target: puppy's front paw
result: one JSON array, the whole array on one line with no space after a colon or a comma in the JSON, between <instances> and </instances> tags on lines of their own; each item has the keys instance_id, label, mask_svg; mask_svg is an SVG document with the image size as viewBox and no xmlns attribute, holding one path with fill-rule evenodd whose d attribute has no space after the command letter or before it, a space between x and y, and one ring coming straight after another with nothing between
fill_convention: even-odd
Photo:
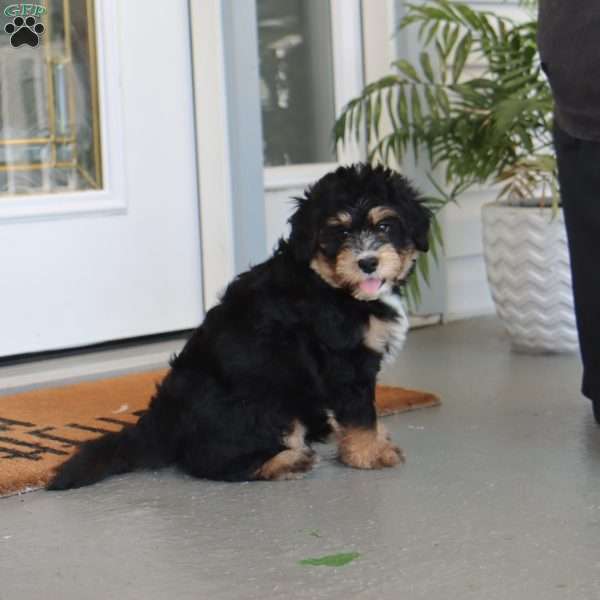
<instances>
[{"instance_id":1,"label":"puppy's front paw","mask_svg":"<svg viewBox=\"0 0 600 600\"><path fill-rule=\"evenodd\" d=\"M376 462L376 464L373 468L392 467L405 462L405 457L403 451L397 446L386 440L378 451Z\"/></svg>"},{"instance_id":2,"label":"puppy's front paw","mask_svg":"<svg viewBox=\"0 0 600 600\"><path fill-rule=\"evenodd\" d=\"M380 427L378 430L348 429L343 432L339 441L339 458L343 463L355 468L368 469L377 469L395 466L405 461L404 455L401 449L389 441L387 433Z\"/></svg>"}]
</instances>

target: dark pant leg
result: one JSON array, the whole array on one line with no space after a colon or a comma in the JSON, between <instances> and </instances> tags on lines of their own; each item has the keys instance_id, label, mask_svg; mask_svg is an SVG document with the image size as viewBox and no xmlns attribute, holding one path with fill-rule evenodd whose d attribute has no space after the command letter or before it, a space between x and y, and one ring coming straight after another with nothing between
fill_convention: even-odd
<instances>
[{"instance_id":1,"label":"dark pant leg","mask_svg":"<svg viewBox=\"0 0 600 600\"><path fill-rule=\"evenodd\" d=\"M600 406L600 143L587 141L574 138L555 125L555 144L558 162L560 189L569 245L576 315L584 372L581 392Z\"/></svg>"}]
</instances>

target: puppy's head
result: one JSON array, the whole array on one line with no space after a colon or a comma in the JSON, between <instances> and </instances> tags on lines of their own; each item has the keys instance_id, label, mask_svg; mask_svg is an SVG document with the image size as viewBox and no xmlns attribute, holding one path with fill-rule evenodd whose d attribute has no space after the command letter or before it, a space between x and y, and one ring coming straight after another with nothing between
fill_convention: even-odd
<instances>
[{"instance_id":1,"label":"puppy's head","mask_svg":"<svg viewBox=\"0 0 600 600\"><path fill-rule=\"evenodd\" d=\"M307 191L304 197L298 199L298 208L290 219L291 229L289 244L297 260L308 264L328 285L343 289L359 300L374 300L386 293L396 284L403 282L410 273L418 253L427 251L430 214L406 179L388 169L364 164L340 168L326 175Z\"/></svg>"}]
</instances>

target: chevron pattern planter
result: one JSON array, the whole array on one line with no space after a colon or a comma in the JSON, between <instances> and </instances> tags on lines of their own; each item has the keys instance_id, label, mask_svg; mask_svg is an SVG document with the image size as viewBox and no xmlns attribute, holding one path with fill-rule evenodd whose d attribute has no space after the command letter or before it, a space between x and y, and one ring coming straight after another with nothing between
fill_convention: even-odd
<instances>
[{"instance_id":1,"label":"chevron pattern planter","mask_svg":"<svg viewBox=\"0 0 600 600\"><path fill-rule=\"evenodd\" d=\"M491 202L482 208L484 254L488 279L497 312L509 334L514 349L523 352L575 352L579 348L574 311L568 248L562 210L553 220L551 208L543 209L536 207L513 207Z\"/></svg>"}]
</instances>

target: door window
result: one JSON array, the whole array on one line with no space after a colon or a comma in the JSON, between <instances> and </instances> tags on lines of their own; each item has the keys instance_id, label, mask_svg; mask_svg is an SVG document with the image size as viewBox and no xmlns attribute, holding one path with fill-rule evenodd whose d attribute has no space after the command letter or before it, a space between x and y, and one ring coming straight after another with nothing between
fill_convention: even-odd
<instances>
[{"instance_id":1,"label":"door window","mask_svg":"<svg viewBox=\"0 0 600 600\"><path fill-rule=\"evenodd\" d=\"M331 163L337 160L331 132L335 116L333 61L330 2L325 0L258 0L257 5L264 163L265 167L314 163Z\"/></svg>"},{"instance_id":2,"label":"door window","mask_svg":"<svg viewBox=\"0 0 600 600\"><path fill-rule=\"evenodd\" d=\"M0 195L56 193L70 191L102 189L102 174L96 49L93 0L48 0L44 5L28 4L9 4L0 15Z\"/></svg>"}]
</instances>

